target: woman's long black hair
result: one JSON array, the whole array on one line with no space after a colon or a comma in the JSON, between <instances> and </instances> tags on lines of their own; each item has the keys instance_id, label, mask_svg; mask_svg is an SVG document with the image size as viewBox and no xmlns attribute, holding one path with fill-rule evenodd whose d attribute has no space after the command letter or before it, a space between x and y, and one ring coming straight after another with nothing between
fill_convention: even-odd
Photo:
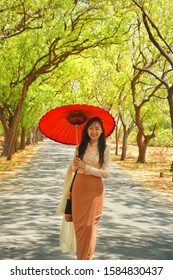
<instances>
[{"instance_id":1,"label":"woman's long black hair","mask_svg":"<svg viewBox=\"0 0 173 280\"><path fill-rule=\"evenodd\" d=\"M94 122L98 122L100 125L102 129L102 132L98 140L99 159L99 161L100 166L102 166L104 161L104 153L106 146L106 139L104 130L103 123L101 119L97 117L92 117L94 118L89 119L85 126L83 130L81 143L80 144L78 148L78 154L79 158L83 159L84 154L88 144L90 142L90 138L87 131L88 131L89 125L90 127L93 123Z\"/></svg>"}]
</instances>

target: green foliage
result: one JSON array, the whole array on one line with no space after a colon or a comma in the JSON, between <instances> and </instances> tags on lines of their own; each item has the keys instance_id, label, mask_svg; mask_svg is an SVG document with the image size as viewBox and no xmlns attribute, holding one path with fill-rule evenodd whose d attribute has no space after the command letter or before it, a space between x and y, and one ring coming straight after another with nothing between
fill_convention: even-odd
<instances>
[{"instance_id":1,"label":"green foliage","mask_svg":"<svg viewBox=\"0 0 173 280\"><path fill-rule=\"evenodd\" d=\"M172 134L171 129L160 128L156 131L155 135L156 134L155 138L151 139L149 146L164 147L173 147ZM129 144L136 143L136 135L137 131L134 129L130 135L128 139L128 142Z\"/></svg>"},{"instance_id":2,"label":"green foliage","mask_svg":"<svg viewBox=\"0 0 173 280\"><path fill-rule=\"evenodd\" d=\"M38 70L41 66L46 67L52 58L52 65L42 73L38 73L35 80L29 87L23 109L20 127L24 126L30 129L38 124L39 120L44 113L54 107L72 103L86 103L100 106L110 111L114 116L118 116L118 106L121 106L125 122L130 124L134 119L134 111L130 86L130 82L134 74L133 64L136 64L139 68L143 66L143 61L158 61L149 68L156 73L161 73L164 68L167 81L171 83L172 75L168 65L151 43L142 22L142 14L133 1L100 1L96 0L84 1L78 1L77 6L73 0L35 0L16 1L8 0L0 0L0 53L1 57L0 64L1 69L0 82L0 106L8 106L12 112L16 110L24 83L31 73ZM155 97L142 108L142 114L146 133L151 132L155 123L157 124L156 136L152 141L153 145L161 144L170 145L170 119L167 100L162 98L166 97L166 91L163 87L158 91L159 98ZM148 0L135 2L143 4L147 12L157 24L166 39L172 44L172 32L170 27L173 23L172 12L171 14L172 5L170 0L159 0L155 3ZM136 88L136 96L138 104L148 97L158 82L151 74L145 73L140 78ZM136 141L136 130L134 130L130 137L129 141ZM138 28L140 25L140 33Z\"/></svg>"},{"instance_id":3,"label":"green foliage","mask_svg":"<svg viewBox=\"0 0 173 280\"><path fill-rule=\"evenodd\" d=\"M158 129L156 133L156 137L151 140L150 145L152 146L169 147L173 147L172 134L171 129L167 129L162 128Z\"/></svg>"}]
</instances>

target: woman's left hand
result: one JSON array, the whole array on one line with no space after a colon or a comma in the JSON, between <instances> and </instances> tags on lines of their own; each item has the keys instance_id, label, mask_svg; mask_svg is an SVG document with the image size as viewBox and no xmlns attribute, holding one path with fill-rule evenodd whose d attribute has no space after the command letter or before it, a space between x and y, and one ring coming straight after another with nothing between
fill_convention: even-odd
<instances>
[{"instance_id":1,"label":"woman's left hand","mask_svg":"<svg viewBox=\"0 0 173 280\"><path fill-rule=\"evenodd\" d=\"M81 159L76 157L77 158L74 158L73 162L75 167L77 168L84 169L85 169L86 165Z\"/></svg>"}]
</instances>

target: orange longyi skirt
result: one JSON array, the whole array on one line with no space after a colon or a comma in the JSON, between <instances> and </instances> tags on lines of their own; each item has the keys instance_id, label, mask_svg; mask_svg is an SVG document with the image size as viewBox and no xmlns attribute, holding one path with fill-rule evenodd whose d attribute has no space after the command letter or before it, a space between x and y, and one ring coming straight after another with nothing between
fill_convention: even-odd
<instances>
[{"instance_id":1,"label":"orange longyi skirt","mask_svg":"<svg viewBox=\"0 0 173 280\"><path fill-rule=\"evenodd\" d=\"M75 232L76 237L77 255L77 259L82 260L92 260L93 256L95 250L98 224L101 214L103 206L103 194L104 186L103 188L102 178L90 175L81 174L77 174L73 185L72 196L72 213Z\"/></svg>"}]
</instances>

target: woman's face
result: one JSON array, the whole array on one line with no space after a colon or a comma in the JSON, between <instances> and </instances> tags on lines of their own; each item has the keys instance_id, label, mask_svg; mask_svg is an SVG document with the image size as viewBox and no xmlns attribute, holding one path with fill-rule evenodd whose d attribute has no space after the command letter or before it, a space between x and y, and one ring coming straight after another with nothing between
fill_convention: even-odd
<instances>
[{"instance_id":1,"label":"woman's face","mask_svg":"<svg viewBox=\"0 0 173 280\"><path fill-rule=\"evenodd\" d=\"M101 126L99 122L93 122L88 128L87 132L89 137L91 138L89 139L93 142L97 142L102 132L103 132Z\"/></svg>"}]
</instances>

